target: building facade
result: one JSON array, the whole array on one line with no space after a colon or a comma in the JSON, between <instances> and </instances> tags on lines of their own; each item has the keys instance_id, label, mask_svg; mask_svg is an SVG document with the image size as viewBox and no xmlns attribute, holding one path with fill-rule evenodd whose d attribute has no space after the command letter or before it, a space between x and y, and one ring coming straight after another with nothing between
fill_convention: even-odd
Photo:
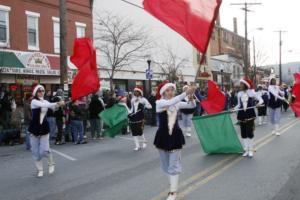
<instances>
[{"instance_id":1,"label":"building facade","mask_svg":"<svg viewBox=\"0 0 300 200\"><path fill-rule=\"evenodd\" d=\"M13 93L18 103L20 103L26 92L31 92L33 84L39 83L44 84L47 90L55 90L60 82L60 63L59 59L60 47L59 1L60 0L0 0L0 81L1 87L8 87ZM67 0L67 10L66 14L67 24L67 49L68 55L72 55L74 38L87 37L93 38L92 3L94 2L90 0ZM73 74L70 68L70 76Z\"/></svg>"}]
</instances>

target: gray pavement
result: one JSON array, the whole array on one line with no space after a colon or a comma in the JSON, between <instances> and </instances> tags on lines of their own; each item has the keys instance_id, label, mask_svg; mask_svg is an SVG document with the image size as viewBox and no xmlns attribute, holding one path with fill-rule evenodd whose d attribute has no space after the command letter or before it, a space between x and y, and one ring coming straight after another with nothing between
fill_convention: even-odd
<instances>
[{"instance_id":1,"label":"gray pavement","mask_svg":"<svg viewBox=\"0 0 300 200\"><path fill-rule=\"evenodd\" d=\"M61 146L52 146L55 151L54 155L57 165L57 169L54 175L36 178L35 171L30 152L24 150L24 146L0 147L0 200L104 200L114 200L118 199L131 200L147 200L164 199L168 188L168 178L160 170L158 155L157 151L152 144L156 128L146 127L145 132L149 142L146 150L138 152L133 152L134 145L130 136L123 136L112 139L106 139L102 141L93 141L84 145L76 145L69 144ZM195 200L201 199L210 200L220 199L225 200L271 200L288 199L283 197L294 191L299 193L299 170L300 156L298 149L300 142L300 122L293 117L291 113L284 113L282 121L283 127L281 128L283 135L279 137L270 136L271 129L270 125L258 126L256 131L257 151L253 159L243 159L239 156L233 155L205 155L202 151L196 136L186 139L187 143L182 156L184 169L181 178L180 199Z\"/></svg>"}]
</instances>

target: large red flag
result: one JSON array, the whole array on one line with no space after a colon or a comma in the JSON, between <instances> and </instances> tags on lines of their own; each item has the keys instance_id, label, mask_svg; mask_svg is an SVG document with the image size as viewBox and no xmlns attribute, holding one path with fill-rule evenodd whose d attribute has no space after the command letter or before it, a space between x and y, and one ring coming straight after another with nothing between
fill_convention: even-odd
<instances>
[{"instance_id":1,"label":"large red flag","mask_svg":"<svg viewBox=\"0 0 300 200\"><path fill-rule=\"evenodd\" d=\"M208 95L206 100L202 100L200 103L204 110L209 114L215 114L220 112L224 110L225 106L226 98L225 96L219 88L213 81L209 80L208 83Z\"/></svg>"},{"instance_id":2,"label":"large red flag","mask_svg":"<svg viewBox=\"0 0 300 200\"><path fill-rule=\"evenodd\" d=\"M216 19L218 15L219 10L222 0L144 0L144 9L161 21L177 32L181 35L193 45L197 50L203 54L205 54L214 25Z\"/></svg>"},{"instance_id":3,"label":"large red flag","mask_svg":"<svg viewBox=\"0 0 300 200\"><path fill-rule=\"evenodd\" d=\"M291 107L297 116L300 117L300 75L299 73L295 73L294 75L295 83L292 89L292 93L295 97L295 99L293 103L292 102Z\"/></svg>"},{"instance_id":4,"label":"large red flag","mask_svg":"<svg viewBox=\"0 0 300 200\"><path fill-rule=\"evenodd\" d=\"M76 100L82 97L86 96L91 93L97 92L99 89L100 85L96 62L96 52L92 44L92 43L91 39L87 38L79 38L75 40L74 45L74 50L73 54L70 59L73 64L78 68L78 71L76 76L74 79L72 87L72 100Z\"/></svg>"}]
</instances>

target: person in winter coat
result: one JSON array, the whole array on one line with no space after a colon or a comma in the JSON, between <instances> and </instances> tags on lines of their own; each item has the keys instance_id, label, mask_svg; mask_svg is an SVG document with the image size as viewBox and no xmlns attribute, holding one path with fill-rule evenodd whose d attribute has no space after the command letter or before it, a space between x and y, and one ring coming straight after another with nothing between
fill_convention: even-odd
<instances>
[{"instance_id":1,"label":"person in winter coat","mask_svg":"<svg viewBox=\"0 0 300 200\"><path fill-rule=\"evenodd\" d=\"M101 133L101 121L99 115L104 109L103 105L99 99L98 95L96 94L94 94L91 99L91 101L89 105L89 119L91 127L91 137L94 139L103 139L103 137Z\"/></svg>"},{"instance_id":2,"label":"person in winter coat","mask_svg":"<svg viewBox=\"0 0 300 200\"><path fill-rule=\"evenodd\" d=\"M41 85L37 85L34 89L32 94L34 99L31 101L31 105L32 117L28 130L30 133L30 139L32 154L36 167L38 171L37 176L42 177L44 173L43 168L43 163L42 158L47 156L49 167L49 174L54 173L55 165L51 151L49 143L49 133L50 131L49 124L46 118L47 113L48 109L54 110L65 105L64 101L57 102L55 103L51 103L44 99L44 95L45 91L44 87Z\"/></svg>"},{"instance_id":3,"label":"person in winter coat","mask_svg":"<svg viewBox=\"0 0 300 200\"><path fill-rule=\"evenodd\" d=\"M65 144L65 141L63 139L64 132L63 130L65 115L65 108L61 107L55 111L53 112L53 116L54 116L57 129L57 133L55 145L58 145ZM62 89L58 89L56 94L55 95L52 99L52 102L58 102L63 100L63 91Z\"/></svg>"}]
</instances>

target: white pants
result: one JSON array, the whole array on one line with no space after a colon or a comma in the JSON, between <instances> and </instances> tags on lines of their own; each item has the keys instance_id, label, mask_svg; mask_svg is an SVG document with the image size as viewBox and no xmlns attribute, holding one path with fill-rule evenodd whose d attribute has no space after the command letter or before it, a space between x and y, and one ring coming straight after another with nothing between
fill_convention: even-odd
<instances>
[{"instance_id":1,"label":"white pants","mask_svg":"<svg viewBox=\"0 0 300 200\"><path fill-rule=\"evenodd\" d=\"M159 150L160 158L161 162L161 166L164 172L170 175L176 175L180 174L182 170L181 157L181 150L178 150L173 152L169 152L161 150Z\"/></svg>"},{"instance_id":2,"label":"white pants","mask_svg":"<svg viewBox=\"0 0 300 200\"><path fill-rule=\"evenodd\" d=\"M41 136L35 136L31 134L30 137L30 141L32 153L32 156L35 161L40 161L43 157L47 157L48 158L51 154L51 152L49 142L49 134Z\"/></svg>"}]
</instances>

